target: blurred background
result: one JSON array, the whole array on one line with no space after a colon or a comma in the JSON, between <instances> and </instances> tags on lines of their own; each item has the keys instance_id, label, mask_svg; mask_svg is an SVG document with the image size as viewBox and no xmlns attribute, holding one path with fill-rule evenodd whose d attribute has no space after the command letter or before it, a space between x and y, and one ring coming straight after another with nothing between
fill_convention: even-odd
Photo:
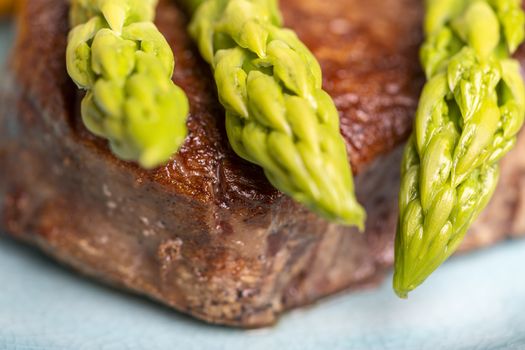
<instances>
[{"instance_id":1,"label":"blurred background","mask_svg":"<svg viewBox=\"0 0 525 350\"><path fill-rule=\"evenodd\" d=\"M0 349L4 350L137 349L153 350L174 349L240 349L264 350L271 349L304 350L421 349L525 349L525 283L522 266L525 254L525 242L508 242L490 249L451 259L406 300L399 300L392 291L389 277L379 289L359 291L328 298L312 306L288 313L272 328L246 331L206 325L142 298L112 289L80 276L55 263L40 253L0 235Z\"/></svg>"}]
</instances>

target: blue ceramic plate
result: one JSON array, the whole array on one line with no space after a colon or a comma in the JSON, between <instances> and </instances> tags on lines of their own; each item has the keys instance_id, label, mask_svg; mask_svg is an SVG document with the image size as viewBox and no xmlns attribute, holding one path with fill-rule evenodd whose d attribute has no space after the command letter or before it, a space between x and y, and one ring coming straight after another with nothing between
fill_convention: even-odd
<instances>
[{"instance_id":1,"label":"blue ceramic plate","mask_svg":"<svg viewBox=\"0 0 525 350\"><path fill-rule=\"evenodd\" d=\"M492 249L453 259L446 264L406 301L398 300L392 292L389 279L379 289L332 297L312 307L290 312L273 328L251 331L244 331L205 325L147 300L108 288L78 276L31 249L0 236L0 350L154 350L173 349L177 350L208 349L249 350L285 349L289 350L414 349L525 349L525 277L522 270L525 265L525 241L507 242ZM4 53L12 38L8 24L0 24L0 53Z\"/></svg>"}]
</instances>

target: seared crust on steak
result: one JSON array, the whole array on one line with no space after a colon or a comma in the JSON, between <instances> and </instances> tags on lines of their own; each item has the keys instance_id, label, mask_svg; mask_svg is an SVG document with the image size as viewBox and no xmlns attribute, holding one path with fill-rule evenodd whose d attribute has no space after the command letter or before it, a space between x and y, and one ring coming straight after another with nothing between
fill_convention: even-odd
<instances>
[{"instance_id":1,"label":"seared crust on steak","mask_svg":"<svg viewBox=\"0 0 525 350\"><path fill-rule=\"evenodd\" d=\"M89 275L148 296L208 322L245 327L271 325L283 310L310 303L324 296L379 280L392 264L401 145L408 135L422 82L417 56L420 34L421 5L419 0L379 0L359 1L281 0L286 24L293 27L322 63L325 89L332 95L341 114L341 127L355 172L357 195L369 213L365 234L324 221L270 187L259 168L239 159L228 145L223 126L224 113L218 103L209 68L200 58L186 32L187 16L170 1L161 1L157 21L160 29L167 37L176 55L175 81L187 92L191 105L189 135L181 151L165 166L149 172L115 158L104 143L85 131L78 114L79 93L66 74L64 59L67 29L67 0L31 0L22 12L18 36L0 103L0 225L14 236L36 245L56 258ZM525 233L524 180L525 160L517 156L525 147L525 137L521 137L518 146L502 161L502 178L496 196L467 239L464 249L488 245L511 234Z\"/></svg>"}]
</instances>

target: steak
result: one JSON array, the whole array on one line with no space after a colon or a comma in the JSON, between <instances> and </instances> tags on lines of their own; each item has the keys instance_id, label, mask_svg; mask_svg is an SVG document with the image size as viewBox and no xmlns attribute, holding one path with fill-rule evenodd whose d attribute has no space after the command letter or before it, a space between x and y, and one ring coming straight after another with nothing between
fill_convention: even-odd
<instances>
[{"instance_id":1,"label":"steak","mask_svg":"<svg viewBox=\"0 0 525 350\"><path fill-rule=\"evenodd\" d=\"M372 285L380 281L393 265L393 239L395 232L401 148L409 133L418 97L424 78L419 68L417 51L422 38L420 0L375 0L361 1L281 0L286 25L294 29L320 61L324 75L324 87L335 101L341 116L341 128L355 174L357 196L368 212L366 232L329 223L275 190L266 180L261 169L238 158L229 146L224 129L224 112L218 103L212 75L187 34L188 16L171 1L161 1L156 22L174 50L176 61L174 81L187 92L191 105L188 136L182 148L166 166L147 171L113 157L106 144L85 130L79 116L79 100L83 97L66 74L64 58L68 25L66 0L32 0L23 6L15 45L7 72L2 78L0 118L0 228L11 235L36 246L63 263L107 283L145 295L207 322L243 327L270 326L284 310L304 305L336 292ZM518 154L525 151L525 135L521 136L515 149L502 161L501 182L491 204L469 233L462 250L484 247L504 238L525 233L525 159ZM524 49L518 57L525 58Z\"/></svg>"}]
</instances>

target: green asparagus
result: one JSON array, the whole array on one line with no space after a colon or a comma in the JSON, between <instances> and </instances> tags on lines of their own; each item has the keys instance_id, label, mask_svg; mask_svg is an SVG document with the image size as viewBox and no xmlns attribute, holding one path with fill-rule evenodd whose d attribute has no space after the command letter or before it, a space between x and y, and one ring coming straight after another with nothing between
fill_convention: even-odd
<instances>
[{"instance_id":1,"label":"green asparagus","mask_svg":"<svg viewBox=\"0 0 525 350\"><path fill-rule=\"evenodd\" d=\"M520 0L430 0L426 2L425 41L421 50L421 59L428 81L421 95L413 132L405 150L401 173L402 177L399 200L399 217L395 248L395 265L394 288L399 297L404 297L421 283L457 249L470 225L489 202L498 181L498 162L514 145L525 116L525 90L518 62L509 57L523 40L525 20Z\"/></svg>"},{"instance_id":2,"label":"green asparagus","mask_svg":"<svg viewBox=\"0 0 525 350\"><path fill-rule=\"evenodd\" d=\"M142 167L151 168L163 164L178 150L186 135L186 119L189 107L186 95L171 79L174 67L174 55L165 39L152 22L157 0L71 0L70 22L73 28L69 34L66 58L68 73L79 88L88 90L81 104L82 119L87 129L96 135L107 139L114 154L125 160L137 161Z\"/></svg>"},{"instance_id":3,"label":"green asparagus","mask_svg":"<svg viewBox=\"0 0 525 350\"><path fill-rule=\"evenodd\" d=\"M226 128L230 144L239 156L262 167L268 179L275 187L324 217L337 222L363 228L365 213L355 199L352 175L347 156L345 144L339 130L338 113L332 100L321 87L322 80L320 66L312 54L292 31L283 28L276 0L186 0L186 4L195 11L190 26L190 33L197 43L203 57L213 68L220 101L226 110Z\"/></svg>"}]
</instances>

